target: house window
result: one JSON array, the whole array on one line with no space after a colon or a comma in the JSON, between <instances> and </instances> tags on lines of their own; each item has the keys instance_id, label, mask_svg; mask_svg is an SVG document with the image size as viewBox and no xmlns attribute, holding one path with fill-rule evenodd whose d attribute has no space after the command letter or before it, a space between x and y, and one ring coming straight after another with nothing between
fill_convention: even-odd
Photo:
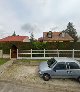
<instances>
[{"instance_id":1,"label":"house window","mask_svg":"<svg viewBox=\"0 0 80 92\"><path fill-rule=\"evenodd\" d=\"M47 35L48 35L48 38L52 38L52 32L50 30Z\"/></svg>"}]
</instances>

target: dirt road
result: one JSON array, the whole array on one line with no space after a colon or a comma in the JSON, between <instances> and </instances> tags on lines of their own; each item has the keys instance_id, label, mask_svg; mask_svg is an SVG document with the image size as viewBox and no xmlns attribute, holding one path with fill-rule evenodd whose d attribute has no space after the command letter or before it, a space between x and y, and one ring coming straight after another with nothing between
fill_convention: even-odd
<instances>
[{"instance_id":1,"label":"dirt road","mask_svg":"<svg viewBox=\"0 0 80 92\"><path fill-rule=\"evenodd\" d=\"M0 82L0 92L55 92L52 90L48 90L34 87L28 86L27 85L25 86L18 84L11 83L7 82Z\"/></svg>"}]
</instances>

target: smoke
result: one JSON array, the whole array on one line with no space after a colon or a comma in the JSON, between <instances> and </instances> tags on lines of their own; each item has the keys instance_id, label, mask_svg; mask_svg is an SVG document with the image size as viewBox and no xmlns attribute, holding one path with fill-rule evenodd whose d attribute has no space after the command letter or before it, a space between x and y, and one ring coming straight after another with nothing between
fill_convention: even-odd
<instances>
[{"instance_id":1,"label":"smoke","mask_svg":"<svg viewBox=\"0 0 80 92\"><path fill-rule=\"evenodd\" d=\"M34 24L28 23L27 23L23 25L22 26L21 28L23 32L29 36L30 36L32 32L35 38L37 38L41 37L43 32L41 31L43 30L41 25L37 24L32 23Z\"/></svg>"},{"instance_id":2,"label":"smoke","mask_svg":"<svg viewBox=\"0 0 80 92\"><path fill-rule=\"evenodd\" d=\"M24 24L21 29L25 31L26 32L33 33L31 32L36 32L40 30L38 26L39 25L34 24L26 23L28 24Z\"/></svg>"},{"instance_id":3,"label":"smoke","mask_svg":"<svg viewBox=\"0 0 80 92\"><path fill-rule=\"evenodd\" d=\"M50 31L54 31L58 29L57 25L56 27L49 28L52 30Z\"/></svg>"}]
</instances>

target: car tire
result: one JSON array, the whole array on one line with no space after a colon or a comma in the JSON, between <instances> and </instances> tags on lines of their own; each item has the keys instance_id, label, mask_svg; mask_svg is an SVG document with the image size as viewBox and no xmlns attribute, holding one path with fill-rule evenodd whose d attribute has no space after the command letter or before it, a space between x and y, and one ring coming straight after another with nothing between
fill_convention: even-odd
<instances>
[{"instance_id":1,"label":"car tire","mask_svg":"<svg viewBox=\"0 0 80 92\"><path fill-rule=\"evenodd\" d=\"M80 82L80 77L78 77L78 81Z\"/></svg>"},{"instance_id":2,"label":"car tire","mask_svg":"<svg viewBox=\"0 0 80 92\"><path fill-rule=\"evenodd\" d=\"M48 81L49 81L50 77L50 75L48 74L44 74L43 76L43 80Z\"/></svg>"}]
</instances>

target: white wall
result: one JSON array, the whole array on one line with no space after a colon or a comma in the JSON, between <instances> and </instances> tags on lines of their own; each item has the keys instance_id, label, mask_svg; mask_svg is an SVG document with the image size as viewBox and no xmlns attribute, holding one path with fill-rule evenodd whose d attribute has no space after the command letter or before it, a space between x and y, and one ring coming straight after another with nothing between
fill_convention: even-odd
<instances>
[{"instance_id":1,"label":"white wall","mask_svg":"<svg viewBox=\"0 0 80 92\"><path fill-rule=\"evenodd\" d=\"M23 41L24 42L30 42L29 38L26 37Z\"/></svg>"}]
</instances>

